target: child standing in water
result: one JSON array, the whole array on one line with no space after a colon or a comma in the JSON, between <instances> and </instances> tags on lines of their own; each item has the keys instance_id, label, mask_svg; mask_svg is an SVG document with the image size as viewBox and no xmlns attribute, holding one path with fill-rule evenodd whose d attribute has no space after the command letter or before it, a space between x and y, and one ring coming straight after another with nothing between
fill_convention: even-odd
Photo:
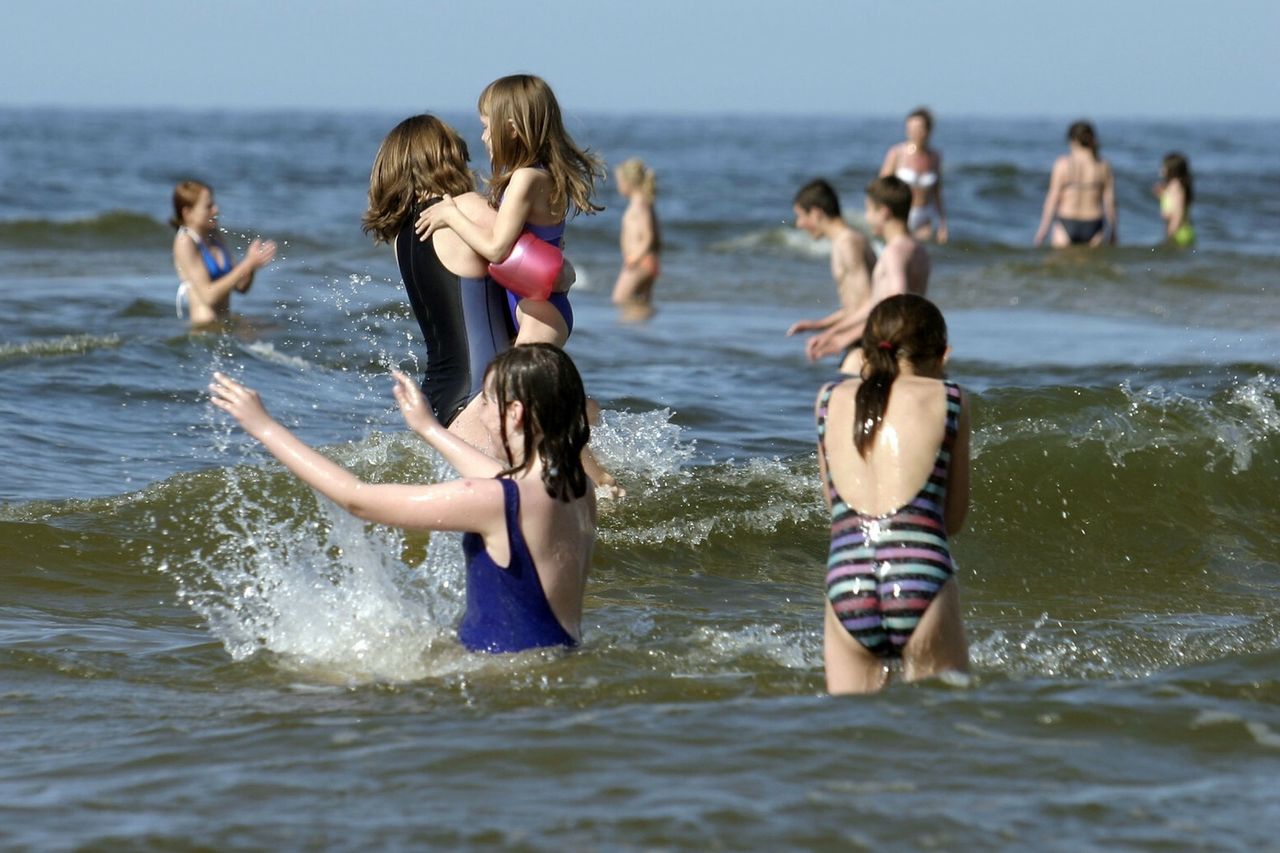
<instances>
[{"instance_id":1,"label":"child standing in water","mask_svg":"<svg viewBox=\"0 0 1280 853\"><path fill-rule=\"evenodd\" d=\"M806 353L811 361L841 351L847 352L840 368L844 372L856 375L861 367L861 351L858 344L862 339L868 316L877 304L892 296L908 293L925 296L931 264L926 248L910 233L907 223L912 197L912 189L894 175L874 179L866 188L865 213L866 221L875 236L885 240L884 246L872 270L870 295L857 310L844 312L838 321L806 342Z\"/></svg>"},{"instance_id":2,"label":"child standing in water","mask_svg":"<svg viewBox=\"0 0 1280 853\"><path fill-rule=\"evenodd\" d=\"M457 635L470 651L501 653L551 646L574 646L579 642L584 590L596 534L596 502L579 458L589 436L582 382L573 362L558 348L541 344L510 349L494 358L485 380L483 416L487 427L500 437L502 459L491 458L446 430L432 413L413 379L396 371L394 393L406 422L459 472L463 479L428 485L368 484L305 444L268 415L255 391L218 372L210 388L213 404L233 415L243 428L301 480L358 518L400 528L462 531L467 571L466 609Z\"/></svg>"},{"instance_id":3,"label":"child standing in water","mask_svg":"<svg viewBox=\"0 0 1280 853\"><path fill-rule=\"evenodd\" d=\"M186 180L177 184L173 193L173 215L169 221L176 230L173 246L174 263L179 279L177 298L179 318L183 298L188 302L191 327L205 326L225 318L229 313L232 292L247 293L253 283L255 272L273 261L276 250L275 242L253 239L244 258L237 264L218 234L218 208L211 187L199 181Z\"/></svg>"},{"instance_id":4,"label":"child standing in water","mask_svg":"<svg viewBox=\"0 0 1280 853\"><path fill-rule=\"evenodd\" d=\"M871 310L861 344L863 359L862 376L823 386L816 402L819 469L831 521L824 610L824 655L827 689L832 693L864 693L879 690L890 678L890 668L901 664L907 681L968 669L968 654L948 537L961 529L968 507L970 427L967 400L957 385L944 379L949 352L945 322L939 310L924 297L907 294L890 297Z\"/></svg>"},{"instance_id":5,"label":"child standing in water","mask_svg":"<svg viewBox=\"0 0 1280 853\"><path fill-rule=\"evenodd\" d=\"M1182 153L1172 152L1163 157L1160 178L1153 191L1159 201L1161 215L1165 222L1167 240L1177 246L1186 248L1195 243L1196 235L1189 217L1189 209L1194 198L1193 181L1187 158Z\"/></svg>"},{"instance_id":6,"label":"child standing in water","mask_svg":"<svg viewBox=\"0 0 1280 853\"><path fill-rule=\"evenodd\" d=\"M466 216L447 195L442 202L424 210L417 221L417 232L424 241L440 228L451 228L474 250L494 264L505 260L524 230L562 250L566 218L570 212L593 213L603 209L591 201L595 180L604 174L599 159L577 146L565 129L556 97L544 80L532 75L513 75L496 80L481 93L478 108L483 129L482 139L491 157L492 171L488 193L490 204L498 210L492 227L484 227ZM548 300L521 299L508 293L514 321L518 329L516 344L545 342L563 346L572 330L573 315L566 293L552 293Z\"/></svg>"},{"instance_id":7,"label":"child standing in water","mask_svg":"<svg viewBox=\"0 0 1280 853\"><path fill-rule=\"evenodd\" d=\"M831 246L830 271L835 284L840 308L823 318L797 321L789 327L786 334L790 336L805 331L826 331L846 317L862 311L871 297L871 272L877 260L868 240L842 217L839 199L833 187L824 179L814 179L799 189L793 201L794 224L796 228L805 231L815 240L826 238Z\"/></svg>"},{"instance_id":8,"label":"child standing in water","mask_svg":"<svg viewBox=\"0 0 1280 853\"><path fill-rule=\"evenodd\" d=\"M660 233L654 205L656 197L656 175L639 158L630 158L623 163L614 171L619 193L630 201L621 222L620 242L623 264L612 294L612 301L621 309L625 320L644 320L652 316L652 288L660 272L659 256L661 245Z\"/></svg>"}]
</instances>

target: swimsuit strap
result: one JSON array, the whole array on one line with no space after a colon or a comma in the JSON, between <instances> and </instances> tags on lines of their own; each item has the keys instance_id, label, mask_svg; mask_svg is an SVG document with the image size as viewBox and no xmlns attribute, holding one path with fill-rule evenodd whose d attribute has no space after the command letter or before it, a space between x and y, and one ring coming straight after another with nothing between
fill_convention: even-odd
<instances>
[{"instance_id":1,"label":"swimsuit strap","mask_svg":"<svg viewBox=\"0 0 1280 853\"><path fill-rule=\"evenodd\" d=\"M829 401L835 388L841 382L837 380L826 383L821 389L819 402L816 417L818 442L822 452L823 458L826 462L826 485L829 495L833 502L839 499L831 474L829 458L825 444L826 424L829 407Z\"/></svg>"},{"instance_id":2,"label":"swimsuit strap","mask_svg":"<svg viewBox=\"0 0 1280 853\"><path fill-rule=\"evenodd\" d=\"M958 422L961 409L961 392L958 384L948 380L944 380L947 398L946 407L945 436L939 449L937 465L945 471L949 469L951 450L955 442L958 432Z\"/></svg>"},{"instance_id":3,"label":"swimsuit strap","mask_svg":"<svg viewBox=\"0 0 1280 853\"><path fill-rule=\"evenodd\" d=\"M515 564L518 554L528 554L528 550L522 534L519 518L520 506L520 498L519 487L513 480L503 477L498 477L504 491L504 508L507 526L509 550L508 568Z\"/></svg>"}]
</instances>

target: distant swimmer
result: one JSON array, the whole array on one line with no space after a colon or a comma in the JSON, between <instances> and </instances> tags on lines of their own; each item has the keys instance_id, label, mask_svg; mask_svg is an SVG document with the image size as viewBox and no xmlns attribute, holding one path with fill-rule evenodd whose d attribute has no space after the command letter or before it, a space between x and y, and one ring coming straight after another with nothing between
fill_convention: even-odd
<instances>
[{"instance_id":1,"label":"distant swimmer","mask_svg":"<svg viewBox=\"0 0 1280 853\"><path fill-rule=\"evenodd\" d=\"M227 412L298 478L358 518L398 528L465 532L462 543L467 575L466 609L458 629L458 639L470 652L505 653L544 647L573 647L580 642L584 592L596 535L597 514L595 496L579 459L590 434L581 379L570 357L552 345L537 344L510 349L496 357L485 379L481 418L500 439L500 458L490 457L444 428L426 403L415 381L396 371L394 393L407 424L453 465L463 479L427 485L376 484L365 482L302 442L267 413L257 392L218 372L209 388L213 404Z\"/></svg>"},{"instance_id":2,"label":"distant swimmer","mask_svg":"<svg viewBox=\"0 0 1280 853\"><path fill-rule=\"evenodd\" d=\"M620 231L620 246L622 257L622 266L612 293L612 300L621 310L624 321L647 320L654 312L652 304L652 288L660 272L661 236L655 208L657 185L655 172L636 157L623 162L614 172L619 194L628 199L628 205L623 214Z\"/></svg>"},{"instance_id":3,"label":"distant swimmer","mask_svg":"<svg viewBox=\"0 0 1280 853\"><path fill-rule=\"evenodd\" d=\"M1099 156L1097 136L1093 125L1085 121L1076 121L1068 129L1069 154L1058 157L1052 168L1049 187L1043 207L1041 220L1033 242L1039 247L1049 235L1051 247L1058 248L1074 245L1100 246L1104 241L1114 246L1118 239L1118 224L1113 169L1110 163Z\"/></svg>"},{"instance_id":4,"label":"distant swimmer","mask_svg":"<svg viewBox=\"0 0 1280 853\"><path fill-rule=\"evenodd\" d=\"M422 386L439 421L471 443L483 448L492 440L479 422L478 403L485 371L494 356L508 348L514 332L508 318L506 292L487 276L487 262L451 230L439 230L426 242L415 239L413 227L420 212L448 196L475 221L490 225L495 215L484 198L475 191L466 144L453 128L433 115L421 114L405 119L389 132L380 146L371 170L367 209L362 228L378 242L392 244L409 302L424 341Z\"/></svg>"},{"instance_id":5,"label":"distant swimmer","mask_svg":"<svg viewBox=\"0 0 1280 853\"><path fill-rule=\"evenodd\" d=\"M603 175L602 163L591 153L577 146L565 129L559 105L548 83L534 75L513 75L495 80L482 92L478 104L484 142L491 156L492 175L488 190L489 203L498 212L490 225L473 220L446 195L440 204L425 209L417 220L417 232L424 241L443 227L453 230L466 244L495 265L506 260L526 232L563 252L566 219L571 212L594 213L602 209L592 202L595 180ZM516 343L547 342L563 347L573 328L573 312L564 286L545 299L522 298L511 292L508 297L517 331Z\"/></svg>"},{"instance_id":6,"label":"distant swimmer","mask_svg":"<svg viewBox=\"0 0 1280 853\"><path fill-rule=\"evenodd\" d=\"M870 314L861 343L862 376L823 386L816 402L818 460L824 497L830 513L830 539L825 571L824 655L827 690L832 693L868 693L883 688L899 664L907 681L968 670L968 653L949 537L961 530L969 503L970 421L966 395L944 376L949 353L945 323L939 310L925 298L909 294L882 300Z\"/></svg>"},{"instance_id":7,"label":"distant swimmer","mask_svg":"<svg viewBox=\"0 0 1280 853\"><path fill-rule=\"evenodd\" d=\"M875 178L867 187L865 202L866 220L874 235L884 240L885 244L872 271L870 296L857 311L844 313L839 320L807 342L806 353L811 361L840 352L846 353L840 369L847 373L857 374L861 361L860 343L867 318L876 305L889 297L908 293L922 296L926 294L931 264L926 248L909 233L906 222L912 197L910 188L896 176Z\"/></svg>"},{"instance_id":8,"label":"distant swimmer","mask_svg":"<svg viewBox=\"0 0 1280 853\"><path fill-rule=\"evenodd\" d=\"M1196 234L1190 220L1190 209L1194 196L1193 180L1187 157L1179 152L1172 152L1164 156L1160 172L1160 180L1152 190L1159 200L1160 214L1165 223L1166 239L1171 244L1184 248L1195 244Z\"/></svg>"},{"instance_id":9,"label":"distant swimmer","mask_svg":"<svg viewBox=\"0 0 1280 853\"><path fill-rule=\"evenodd\" d=\"M840 202L834 188L824 179L815 179L802 186L793 199L794 226L817 240L826 238L831 244L830 271L836 287L839 308L822 318L796 321L787 330L788 336L807 331L821 332L830 329L843 319L854 316L866 309L871 296L871 272L876 262L876 256L866 237L848 224L841 214Z\"/></svg>"},{"instance_id":10,"label":"distant swimmer","mask_svg":"<svg viewBox=\"0 0 1280 853\"><path fill-rule=\"evenodd\" d=\"M211 186L195 180L186 180L177 184L173 192L173 215L169 221L176 230L173 246L174 263L180 282L176 299L180 318L184 299L188 305L190 322L192 327L207 326L229 315L232 292L247 293L253 283L255 273L273 260L276 252L276 243L253 238L243 259L238 264L218 233L218 209Z\"/></svg>"},{"instance_id":11,"label":"distant swimmer","mask_svg":"<svg viewBox=\"0 0 1280 853\"><path fill-rule=\"evenodd\" d=\"M934 125L933 116L927 108L919 107L907 116L905 124L906 140L891 147L887 152L880 170L880 177L896 176L912 189L912 202L907 221L908 229L917 239L945 244L949 238L948 222L943 202L941 152L931 147L929 143Z\"/></svg>"}]
</instances>

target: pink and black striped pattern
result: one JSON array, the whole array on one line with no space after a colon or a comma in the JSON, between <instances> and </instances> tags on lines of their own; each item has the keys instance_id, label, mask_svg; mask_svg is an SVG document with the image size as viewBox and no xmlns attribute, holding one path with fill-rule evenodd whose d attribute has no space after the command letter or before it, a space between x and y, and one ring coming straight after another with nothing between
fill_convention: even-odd
<instances>
[{"instance_id":1,"label":"pink and black striped pattern","mask_svg":"<svg viewBox=\"0 0 1280 853\"><path fill-rule=\"evenodd\" d=\"M949 464L960 412L960 388L952 382L946 382L947 404L945 437L940 447L931 476L911 501L888 515L873 516L858 512L839 496L828 470L826 484L831 500L831 539L826 578L827 597L842 625L860 644L878 656L897 659L941 586L955 573L944 522ZM825 439L828 402L836 383L830 383L822 389L817 418L818 439L825 458Z\"/></svg>"}]
</instances>

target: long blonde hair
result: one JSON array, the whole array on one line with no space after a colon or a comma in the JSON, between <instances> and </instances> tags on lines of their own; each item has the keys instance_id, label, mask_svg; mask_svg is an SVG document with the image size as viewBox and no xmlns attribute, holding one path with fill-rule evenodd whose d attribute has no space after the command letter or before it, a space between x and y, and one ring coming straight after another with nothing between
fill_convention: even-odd
<instances>
[{"instance_id":1,"label":"long blonde hair","mask_svg":"<svg viewBox=\"0 0 1280 853\"><path fill-rule=\"evenodd\" d=\"M641 189L649 202L655 201L657 192L656 176L653 170L645 165L640 158L630 158L619 165L616 170L618 176L624 181Z\"/></svg>"},{"instance_id":2,"label":"long blonde hair","mask_svg":"<svg viewBox=\"0 0 1280 853\"><path fill-rule=\"evenodd\" d=\"M461 195L474 190L474 178L467 165L469 157L465 141L452 127L433 115L421 114L403 120L389 132L381 144L371 170L367 210L362 219L362 231L373 234L375 242L392 242L407 219L415 213L418 205L426 196L442 194Z\"/></svg>"},{"instance_id":3,"label":"long blonde hair","mask_svg":"<svg viewBox=\"0 0 1280 853\"><path fill-rule=\"evenodd\" d=\"M604 209L591 201L596 179L604 176L603 162L588 150L577 147L564 127L561 112L554 94L546 82L535 75L518 74L499 78L487 86L478 99L478 110L489 122L493 173L489 181L488 194L491 205L497 206L515 170L528 167L544 167L553 181L552 209L569 211L570 204L578 213L594 213ZM508 127L514 128L514 136L508 131Z\"/></svg>"}]
</instances>

